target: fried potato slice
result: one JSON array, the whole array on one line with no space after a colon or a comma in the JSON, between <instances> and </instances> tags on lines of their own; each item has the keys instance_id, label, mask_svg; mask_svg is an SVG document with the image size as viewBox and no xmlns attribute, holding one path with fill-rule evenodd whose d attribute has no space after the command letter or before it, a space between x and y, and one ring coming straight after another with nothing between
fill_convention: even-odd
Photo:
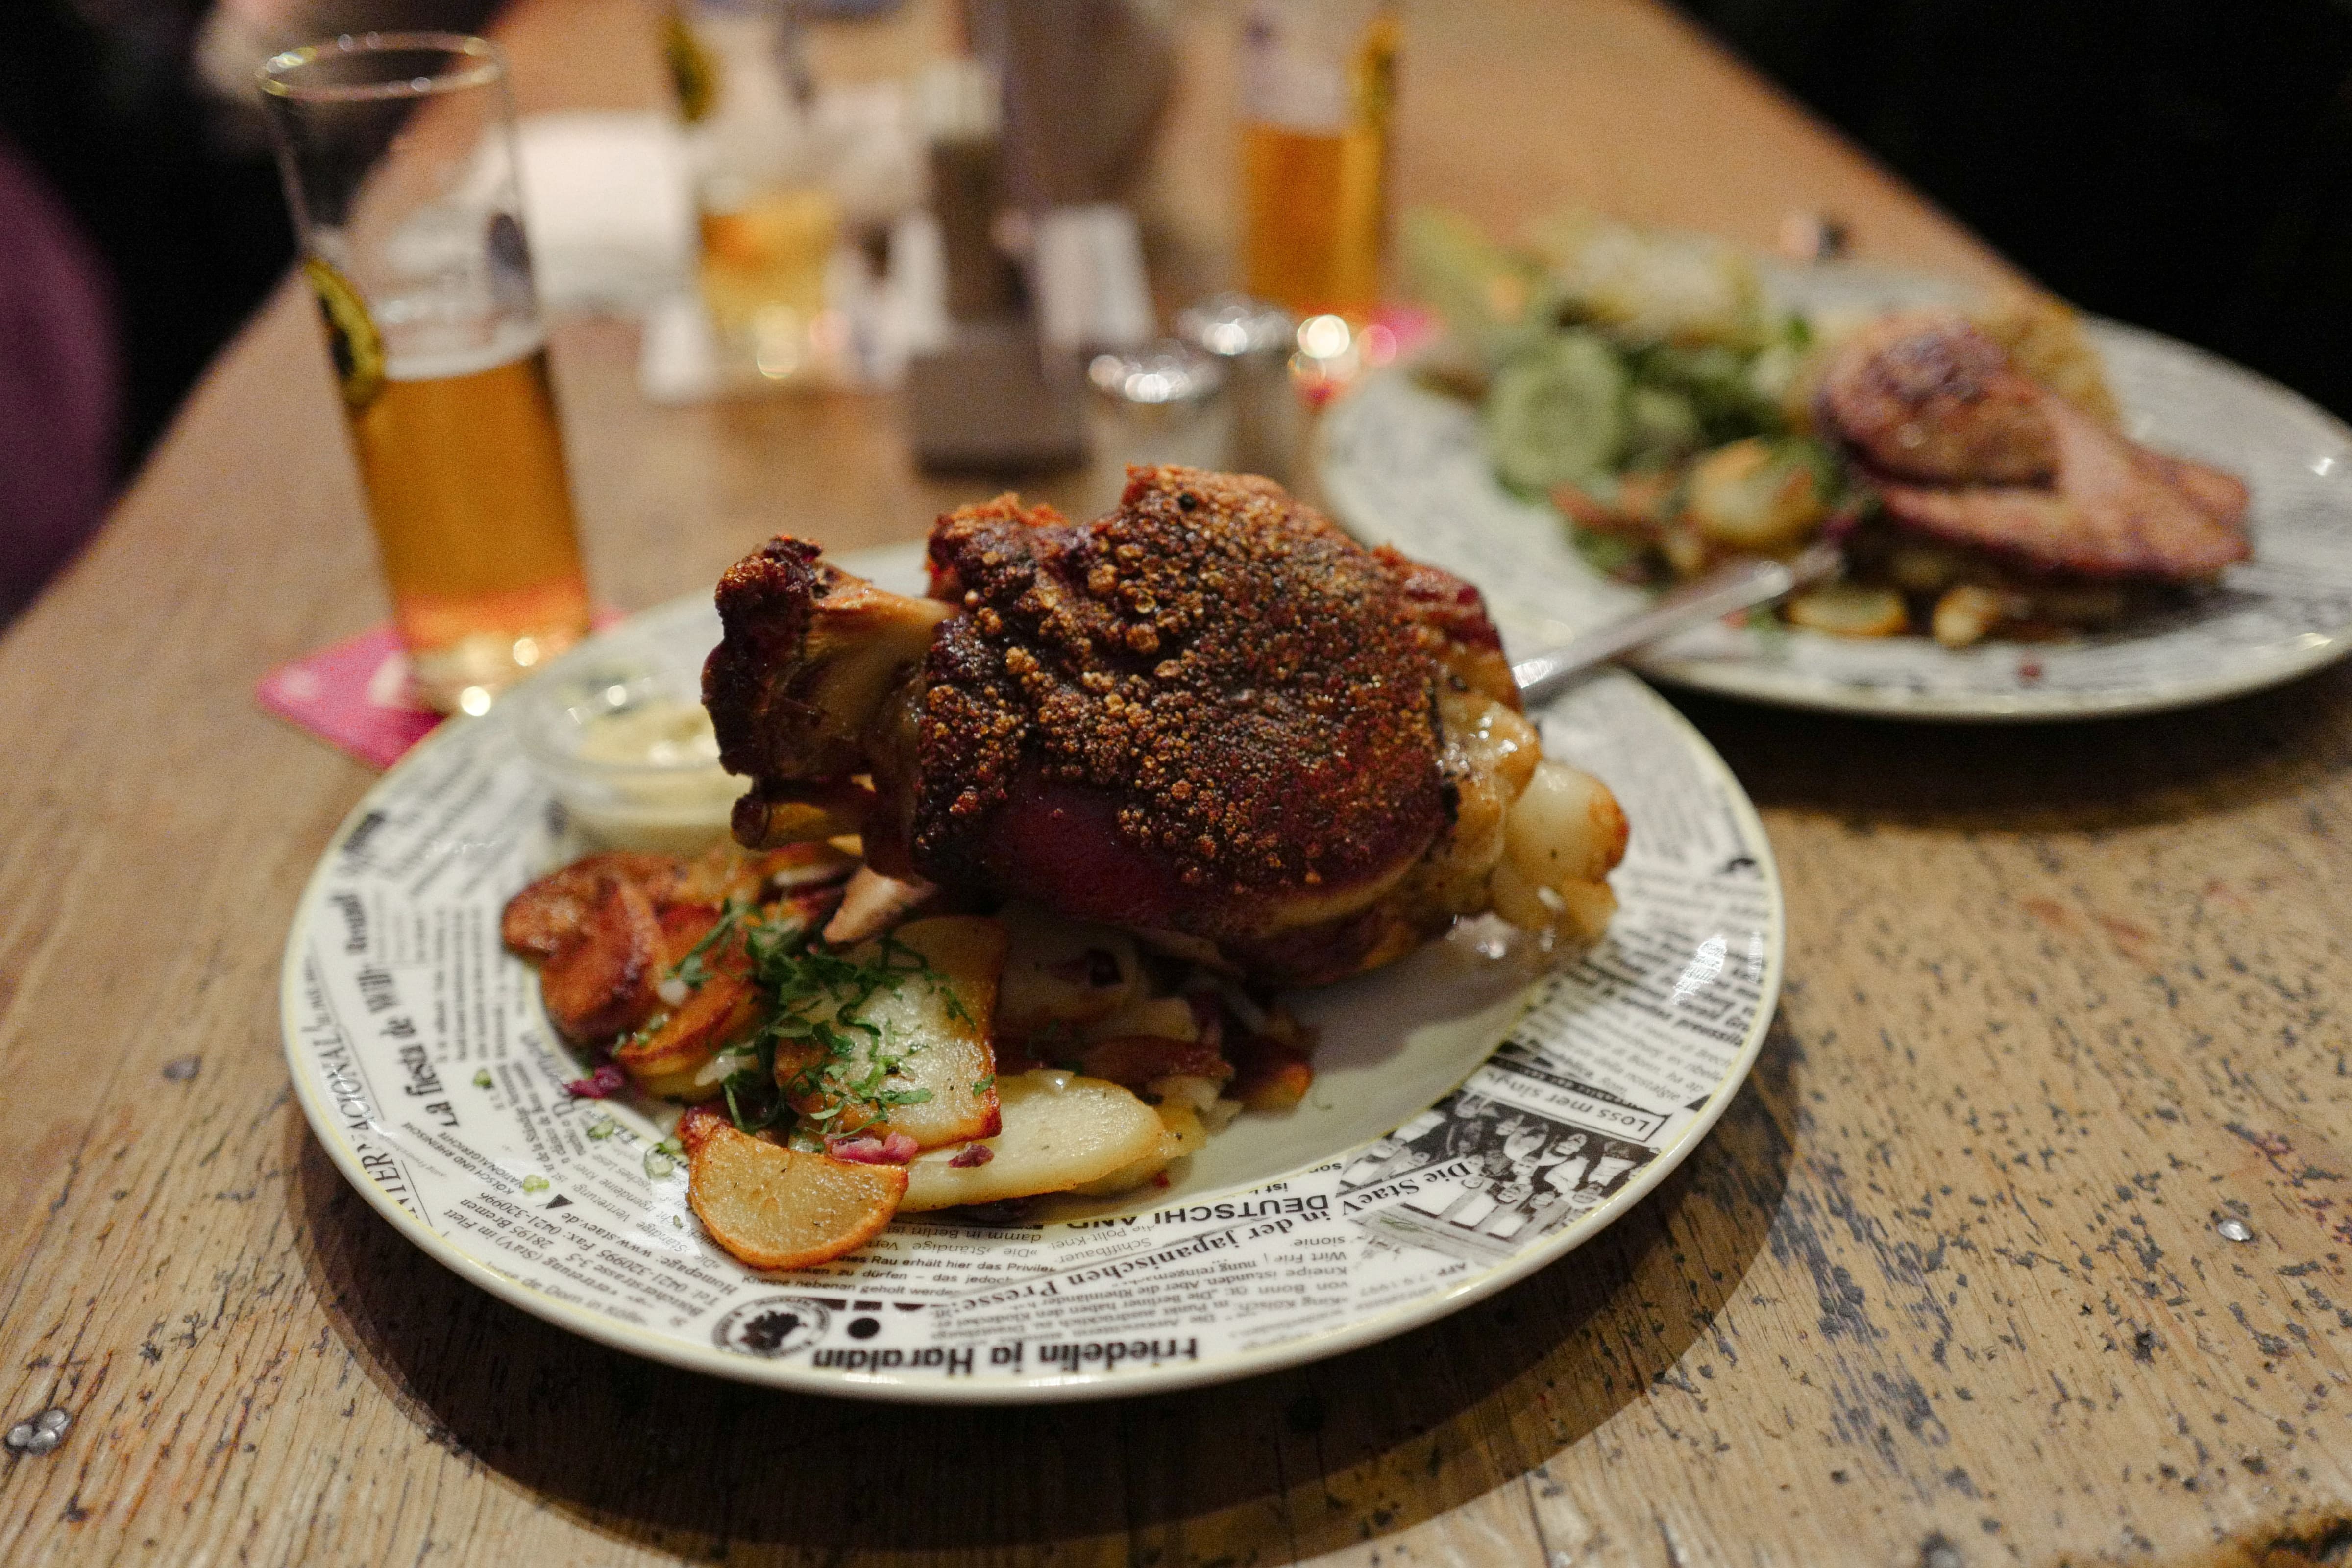
<instances>
[{"instance_id":1,"label":"fried potato slice","mask_svg":"<svg viewBox=\"0 0 2352 1568\"><path fill-rule=\"evenodd\" d=\"M1287 1111L1301 1102L1313 1079L1307 1041L1250 1034L1230 1040L1227 1050L1235 1066L1235 1076L1226 1091L1251 1111L1274 1113Z\"/></svg>"},{"instance_id":2,"label":"fried potato slice","mask_svg":"<svg viewBox=\"0 0 2352 1568\"><path fill-rule=\"evenodd\" d=\"M723 1121L699 1121L688 1171L688 1202L714 1240L738 1259L754 1268L774 1269L804 1268L832 1260L857 1248L887 1226L909 1182L905 1167L841 1162L822 1154L795 1151L743 1134Z\"/></svg>"},{"instance_id":3,"label":"fried potato slice","mask_svg":"<svg viewBox=\"0 0 2352 1568\"><path fill-rule=\"evenodd\" d=\"M2006 603L2002 595L1984 586L1964 583L1949 588L1937 600L1931 614L1931 630L1937 641L1948 648L1969 647L1990 634L2006 616Z\"/></svg>"},{"instance_id":4,"label":"fried potato slice","mask_svg":"<svg viewBox=\"0 0 2352 1568\"><path fill-rule=\"evenodd\" d=\"M656 902L669 899L679 879L678 863L672 858L655 854L616 851L591 855L531 882L510 899L502 914L501 938L509 950L533 957L549 958L575 938L610 880L632 882Z\"/></svg>"},{"instance_id":5,"label":"fried potato slice","mask_svg":"<svg viewBox=\"0 0 2352 1568\"><path fill-rule=\"evenodd\" d=\"M678 965L709 934L725 914L719 904L695 902L666 904L657 912L663 931L664 964L670 969Z\"/></svg>"},{"instance_id":6,"label":"fried potato slice","mask_svg":"<svg viewBox=\"0 0 2352 1568\"><path fill-rule=\"evenodd\" d=\"M1089 1045L1124 1037L1150 1036L1188 1043L1200 1039L1200 1025L1189 1003L1181 996L1138 996L1088 1027L1084 1036Z\"/></svg>"},{"instance_id":7,"label":"fried potato slice","mask_svg":"<svg viewBox=\"0 0 2352 1568\"><path fill-rule=\"evenodd\" d=\"M1143 1089L1160 1079L1175 1076L1196 1077L1221 1082L1230 1078L1234 1070L1214 1047L1198 1040L1187 1041L1155 1036L1121 1036L1086 1045L1077 1060L1087 1074L1132 1089Z\"/></svg>"},{"instance_id":8,"label":"fried potato slice","mask_svg":"<svg viewBox=\"0 0 2352 1568\"><path fill-rule=\"evenodd\" d=\"M1849 583L1833 583L1796 595L1784 603L1786 616L1793 625L1839 637L1868 638L1897 635L1908 629L1908 613L1902 596L1892 590Z\"/></svg>"},{"instance_id":9,"label":"fried potato slice","mask_svg":"<svg viewBox=\"0 0 2352 1568\"><path fill-rule=\"evenodd\" d=\"M759 1022L763 1009L758 993L748 979L736 974L715 973L648 1034L629 1039L614 1050L614 1057L641 1091L661 1098L688 1098L709 1091L697 1081L698 1076L728 1045L749 1035Z\"/></svg>"},{"instance_id":10,"label":"fried potato slice","mask_svg":"<svg viewBox=\"0 0 2352 1568\"><path fill-rule=\"evenodd\" d=\"M692 860L682 863L675 900L716 904L759 902L772 890L783 890L842 881L856 870L856 858L824 843L795 843L763 851L747 851L730 839Z\"/></svg>"},{"instance_id":11,"label":"fried potato slice","mask_svg":"<svg viewBox=\"0 0 2352 1568\"><path fill-rule=\"evenodd\" d=\"M642 1025L659 1005L655 988L665 953L664 931L652 901L635 882L609 878L572 937L547 959L541 972L543 1001L551 1021L566 1037L582 1042L602 1041Z\"/></svg>"},{"instance_id":12,"label":"fried potato slice","mask_svg":"<svg viewBox=\"0 0 2352 1568\"><path fill-rule=\"evenodd\" d=\"M1139 992L1142 971L1133 937L1115 928L1071 921L1033 906L1015 904L1001 913L1008 932L1008 949L995 1018L999 1030L1014 1038L1027 1038L1055 1024L1082 1028L1115 1013Z\"/></svg>"},{"instance_id":13,"label":"fried potato slice","mask_svg":"<svg viewBox=\"0 0 2352 1568\"><path fill-rule=\"evenodd\" d=\"M1696 461L1690 474L1689 521L1703 538L1736 551L1771 552L1792 548L1818 530L1828 510L1811 467L1801 458L1790 457L1763 439L1751 437L1717 448Z\"/></svg>"},{"instance_id":14,"label":"fried potato slice","mask_svg":"<svg viewBox=\"0 0 2352 1568\"><path fill-rule=\"evenodd\" d=\"M1161 1174L1173 1162L1195 1153L1208 1142L1209 1131L1199 1113L1190 1104L1164 1102L1153 1108L1162 1122L1163 1134L1158 1148L1138 1161L1072 1190L1079 1195L1100 1197L1117 1196L1136 1189Z\"/></svg>"},{"instance_id":15,"label":"fried potato slice","mask_svg":"<svg viewBox=\"0 0 2352 1568\"><path fill-rule=\"evenodd\" d=\"M992 1136L999 1127L999 1097L990 1028L1005 949L1004 932L997 921L979 917L946 916L908 922L887 939L921 956L929 975L909 974L857 1007L855 1021L880 1033L877 1041L866 1029L837 1028L850 1042L847 1056L835 1064L811 1050L779 1049L777 1073L794 1109L836 1127L875 1133L904 1132L926 1149ZM879 1086L898 1102L876 1105L872 1119L858 1105L827 1117L843 1097L819 1075L828 1073L833 1084L863 1082L878 1052L898 1062ZM880 940L852 949L852 960L877 963L885 955ZM927 1097L910 1103L898 1097L920 1094Z\"/></svg>"},{"instance_id":16,"label":"fried potato slice","mask_svg":"<svg viewBox=\"0 0 2352 1568\"><path fill-rule=\"evenodd\" d=\"M1127 1089L1108 1082L1049 1068L1003 1079L997 1086L1003 1118L1002 1131L994 1137L957 1149L927 1150L908 1167L908 1185L901 1208L916 1212L1072 1190L1161 1154L1173 1141L1160 1116ZM985 1162L956 1165L973 1147L989 1151Z\"/></svg>"}]
</instances>

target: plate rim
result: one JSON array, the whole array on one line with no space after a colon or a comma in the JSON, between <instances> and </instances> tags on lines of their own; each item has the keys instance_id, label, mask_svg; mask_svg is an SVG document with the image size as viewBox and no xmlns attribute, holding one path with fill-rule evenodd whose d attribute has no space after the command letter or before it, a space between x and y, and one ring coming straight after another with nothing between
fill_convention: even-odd
<instances>
[{"instance_id":1,"label":"plate rim","mask_svg":"<svg viewBox=\"0 0 2352 1568\"><path fill-rule=\"evenodd\" d=\"M2172 711L2255 694L2290 684L2352 656L2352 620L2326 632L2322 644L2254 660L2230 672L2142 691L2117 689L2106 694L2022 690L2008 693L1922 692L1897 686L1852 687L1826 679L1794 680L1755 666L1727 660L1627 655L1623 666L1654 681L1708 695L1797 710L1880 720L1969 724L2059 723ZM2087 312L2078 317L2093 333L2131 338L2188 362L2202 374L2225 375L2293 405L2352 451L2352 425L2285 384L2220 354L2153 330ZM1315 477L1341 524L1360 540L1368 533L1340 500L1347 487L1332 485L1328 425L1317 434L1314 454ZM1410 380L1411 365L1402 361L1380 368L1340 400L1342 407L1375 381ZM1888 279L1943 281L1927 275L1878 268Z\"/></svg>"},{"instance_id":2,"label":"plate rim","mask_svg":"<svg viewBox=\"0 0 2352 1568\"><path fill-rule=\"evenodd\" d=\"M1767 960L1759 1005L1735 1060L1680 1135L1588 1217L1496 1267L1432 1293L1291 1339L1187 1365L1157 1365L1118 1373L1040 1375L971 1383L824 1370L734 1353L652 1333L545 1293L470 1255L396 1202L362 1169L303 1056L299 1016L307 936L322 899L334 849L402 773L490 719L456 719L436 729L371 784L329 836L295 905L279 970L281 1046L296 1097L312 1133L343 1178L380 1216L434 1261L511 1307L608 1348L729 1381L824 1396L926 1405L996 1405L1053 1404L1170 1393L1263 1375L1375 1344L1451 1315L1550 1266L1618 1223L1690 1156L1745 1086L1779 1013L1788 946L1785 895L1773 847L1757 807L1728 765L1692 722L1638 676L1618 673L1664 717L1705 771L1727 788L1734 816L1759 850L1767 900ZM699 596L688 594L635 613L613 629ZM881 555L879 550L845 552L844 563Z\"/></svg>"}]
</instances>

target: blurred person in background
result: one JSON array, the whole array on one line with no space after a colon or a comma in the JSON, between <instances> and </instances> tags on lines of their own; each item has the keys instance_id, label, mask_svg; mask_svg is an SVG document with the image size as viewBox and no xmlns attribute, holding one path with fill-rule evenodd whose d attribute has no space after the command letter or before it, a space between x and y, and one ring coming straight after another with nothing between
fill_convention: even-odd
<instances>
[{"instance_id":1,"label":"blurred person in background","mask_svg":"<svg viewBox=\"0 0 2352 1568\"><path fill-rule=\"evenodd\" d=\"M0 623L12 616L70 553L101 513L110 493L119 442L121 365L105 268L83 230L11 137L0 132Z\"/></svg>"},{"instance_id":2,"label":"blurred person in background","mask_svg":"<svg viewBox=\"0 0 2352 1568\"><path fill-rule=\"evenodd\" d=\"M20 610L100 521L114 489L133 471L206 364L283 274L294 253L289 223L253 86L253 69L278 49L341 32L406 27L477 28L491 6L478 0L0 0L0 622Z\"/></svg>"}]
</instances>

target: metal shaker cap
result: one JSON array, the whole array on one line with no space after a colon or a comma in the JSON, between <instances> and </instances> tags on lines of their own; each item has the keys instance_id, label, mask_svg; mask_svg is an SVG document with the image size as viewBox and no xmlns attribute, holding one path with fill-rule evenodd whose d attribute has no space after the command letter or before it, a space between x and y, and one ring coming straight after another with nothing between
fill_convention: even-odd
<instances>
[{"instance_id":1,"label":"metal shaker cap","mask_svg":"<svg viewBox=\"0 0 2352 1568\"><path fill-rule=\"evenodd\" d=\"M1239 292L1224 292L1185 308L1177 317L1177 330L1185 342L1225 360L1267 353L1288 356L1297 324L1290 314L1279 307Z\"/></svg>"},{"instance_id":2,"label":"metal shaker cap","mask_svg":"<svg viewBox=\"0 0 2352 1568\"><path fill-rule=\"evenodd\" d=\"M1115 403L1127 406L1156 408L1199 405L1214 397L1225 387L1225 367L1213 356L1175 340L1165 340L1141 348L1097 354L1088 363L1088 377L1093 385Z\"/></svg>"}]
</instances>

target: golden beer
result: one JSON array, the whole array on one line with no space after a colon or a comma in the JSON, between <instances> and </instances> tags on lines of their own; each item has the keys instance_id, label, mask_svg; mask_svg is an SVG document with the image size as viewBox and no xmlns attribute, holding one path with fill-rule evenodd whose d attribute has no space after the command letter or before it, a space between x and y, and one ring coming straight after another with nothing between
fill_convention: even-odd
<instances>
[{"instance_id":1,"label":"golden beer","mask_svg":"<svg viewBox=\"0 0 2352 1568\"><path fill-rule=\"evenodd\" d=\"M588 632L588 604L521 211L513 112L502 56L487 41L457 35L376 33L338 37L277 55L259 72L291 208L301 234L303 273L318 302L416 694L440 711L486 712L499 691Z\"/></svg>"},{"instance_id":2,"label":"golden beer","mask_svg":"<svg viewBox=\"0 0 2352 1568\"><path fill-rule=\"evenodd\" d=\"M1385 225L1389 125L1398 30L1394 15L1375 5L1260 1L1251 8L1244 47L1244 103L1242 139L1244 279L1248 291L1306 317L1330 311L1361 321L1378 300Z\"/></svg>"},{"instance_id":3,"label":"golden beer","mask_svg":"<svg viewBox=\"0 0 2352 1568\"><path fill-rule=\"evenodd\" d=\"M589 626L588 600L543 345L532 335L505 353L388 361L382 388L350 417L399 631L409 650L418 690L435 707L478 711L497 690L585 635Z\"/></svg>"},{"instance_id":4,"label":"golden beer","mask_svg":"<svg viewBox=\"0 0 2352 1568\"><path fill-rule=\"evenodd\" d=\"M699 218L701 292L723 342L769 380L785 380L812 368L819 352L809 335L826 302L825 274L840 232L839 205L832 193L815 185L765 184L730 192L727 205L714 206L708 196Z\"/></svg>"}]
</instances>

